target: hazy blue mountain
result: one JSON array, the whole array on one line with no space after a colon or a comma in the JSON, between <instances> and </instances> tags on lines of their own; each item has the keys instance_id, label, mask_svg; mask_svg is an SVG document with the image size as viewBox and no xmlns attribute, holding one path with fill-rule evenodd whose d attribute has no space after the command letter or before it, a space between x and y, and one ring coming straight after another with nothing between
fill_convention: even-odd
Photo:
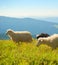
<instances>
[{"instance_id":1,"label":"hazy blue mountain","mask_svg":"<svg viewBox=\"0 0 58 65\"><path fill-rule=\"evenodd\" d=\"M58 25L58 23L52 23L52 22L43 21L43 20L36 20L36 19L32 19L32 18L11 18L11 17L3 17L3 16L0 16L0 39L1 39L1 37L3 37L2 35L4 35L4 37L6 37L5 34L6 33L7 29L12 29L16 31L22 31L22 30L26 30L31 32L34 37L37 34L44 32L50 34L58 33L58 28L56 26ZM2 34L2 35L1 34Z\"/></svg>"},{"instance_id":2,"label":"hazy blue mountain","mask_svg":"<svg viewBox=\"0 0 58 65\"><path fill-rule=\"evenodd\" d=\"M50 22L54 22L58 23L58 17L50 17L46 18L43 18L43 20L50 21Z\"/></svg>"}]
</instances>

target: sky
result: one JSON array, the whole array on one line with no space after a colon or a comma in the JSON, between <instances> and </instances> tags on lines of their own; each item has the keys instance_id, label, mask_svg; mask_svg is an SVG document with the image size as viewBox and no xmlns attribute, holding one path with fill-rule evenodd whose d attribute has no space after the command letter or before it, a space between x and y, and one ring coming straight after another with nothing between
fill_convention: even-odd
<instances>
[{"instance_id":1,"label":"sky","mask_svg":"<svg viewBox=\"0 0 58 65\"><path fill-rule=\"evenodd\" d=\"M0 16L4 16L13 17L57 17L58 15L58 0L0 0Z\"/></svg>"}]
</instances>

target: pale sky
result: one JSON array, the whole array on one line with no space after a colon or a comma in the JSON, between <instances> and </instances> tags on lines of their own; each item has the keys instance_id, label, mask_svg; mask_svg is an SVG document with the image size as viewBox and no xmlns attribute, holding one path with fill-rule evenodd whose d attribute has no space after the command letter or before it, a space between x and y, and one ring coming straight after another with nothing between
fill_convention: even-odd
<instances>
[{"instance_id":1,"label":"pale sky","mask_svg":"<svg viewBox=\"0 0 58 65\"><path fill-rule=\"evenodd\" d=\"M53 17L58 16L58 0L0 0L0 16L4 16L13 17Z\"/></svg>"}]
</instances>

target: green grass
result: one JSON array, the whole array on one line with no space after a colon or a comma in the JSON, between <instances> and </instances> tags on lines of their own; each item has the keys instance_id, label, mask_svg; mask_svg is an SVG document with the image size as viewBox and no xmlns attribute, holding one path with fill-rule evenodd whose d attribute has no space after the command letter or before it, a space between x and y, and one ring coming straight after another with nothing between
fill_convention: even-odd
<instances>
[{"instance_id":1,"label":"green grass","mask_svg":"<svg viewBox=\"0 0 58 65\"><path fill-rule=\"evenodd\" d=\"M32 40L34 41L30 43L26 43L22 42L24 43L20 42L19 44L17 43L12 42L14 41L8 40L0 40L0 65L58 65L58 49L52 50L52 48L47 46L48 45L41 45L38 47L36 47L37 40L36 42L36 40Z\"/></svg>"}]
</instances>

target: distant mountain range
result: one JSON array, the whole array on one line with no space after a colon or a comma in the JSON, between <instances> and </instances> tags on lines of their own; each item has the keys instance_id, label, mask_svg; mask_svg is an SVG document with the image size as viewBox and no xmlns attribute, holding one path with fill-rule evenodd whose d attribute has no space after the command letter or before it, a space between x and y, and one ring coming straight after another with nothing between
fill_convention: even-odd
<instances>
[{"instance_id":1,"label":"distant mountain range","mask_svg":"<svg viewBox=\"0 0 58 65\"><path fill-rule=\"evenodd\" d=\"M25 30L29 31L33 34L31 35L35 35L43 32L50 34L58 33L58 26L57 28L58 24L58 23L52 22L48 22L43 20L39 20L30 18L14 18L8 17L0 16L0 37L2 37L1 34L5 34L7 30L8 29L12 29L16 31L20 31Z\"/></svg>"},{"instance_id":2,"label":"distant mountain range","mask_svg":"<svg viewBox=\"0 0 58 65\"><path fill-rule=\"evenodd\" d=\"M46 17L48 18L43 18L43 20L47 21L54 22L58 23L58 17Z\"/></svg>"}]
</instances>

